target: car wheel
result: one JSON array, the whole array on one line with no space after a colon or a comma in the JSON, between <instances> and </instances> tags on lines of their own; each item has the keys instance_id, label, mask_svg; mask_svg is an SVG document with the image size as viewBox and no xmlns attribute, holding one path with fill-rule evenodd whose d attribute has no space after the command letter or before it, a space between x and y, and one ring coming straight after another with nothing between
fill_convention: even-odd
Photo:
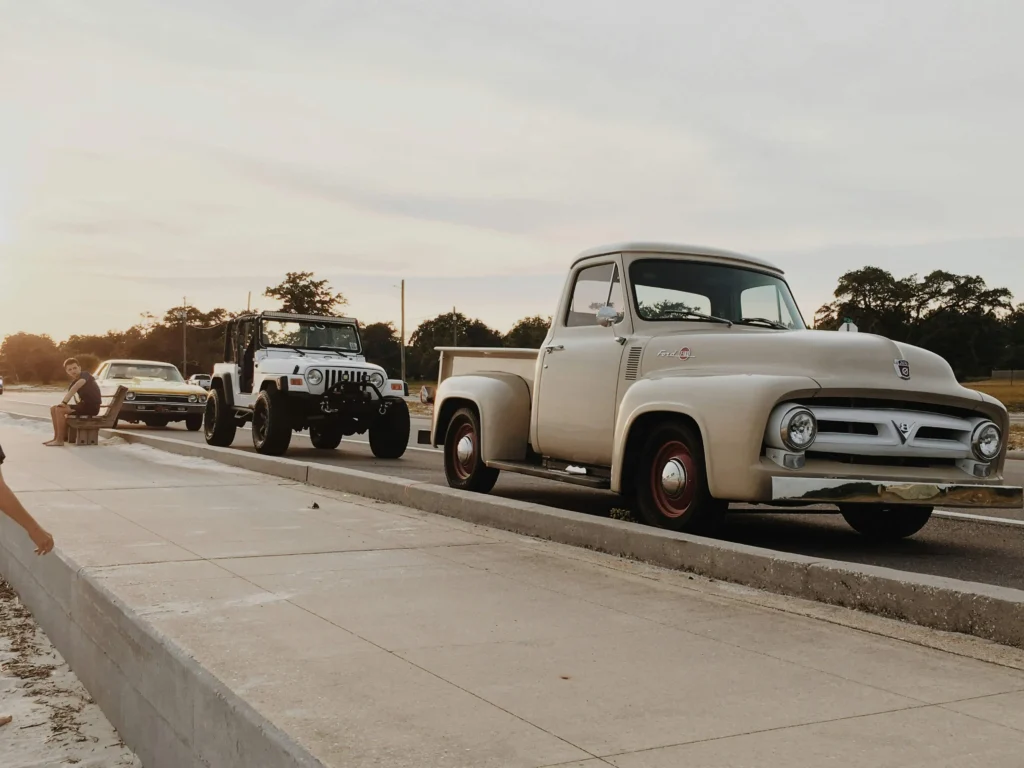
<instances>
[{"instance_id":1,"label":"car wheel","mask_svg":"<svg viewBox=\"0 0 1024 768\"><path fill-rule=\"evenodd\" d=\"M649 525L681 532L702 532L708 530L727 508L727 505L713 498L710 493L707 480L702 441L695 429L680 423L668 423L654 430L648 438L636 467L634 480L638 510L641 520Z\"/></svg>"},{"instance_id":2,"label":"car wheel","mask_svg":"<svg viewBox=\"0 0 1024 768\"><path fill-rule=\"evenodd\" d=\"M314 448L325 450L333 450L337 448L342 439L342 429L336 424L329 424L314 425L309 428L311 442Z\"/></svg>"},{"instance_id":3,"label":"car wheel","mask_svg":"<svg viewBox=\"0 0 1024 768\"><path fill-rule=\"evenodd\" d=\"M228 447L234 442L236 431L236 426L233 415L223 402L221 393L214 389L210 393L206 403L206 407L204 415L204 433L207 444L219 447Z\"/></svg>"},{"instance_id":4,"label":"car wheel","mask_svg":"<svg viewBox=\"0 0 1024 768\"><path fill-rule=\"evenodd\" d=\"M187 430L192 432L198 431L203 427L204 417L201 413L197 415L190 415L186 417L185 422Z\"/></svg>"},{"instance_id":5,"label":"car wheel","mask_svg":"<svg viewBox=\"0 0 1024 768\"><path fill-rule=\"evenodd\" d=\"M169 419L165 417L150 417L143 420L145 425L152 428L163 428L167 427L169 423Z\"/></svg>"},{"instance_id":6,"label":"car wheel","mask_svg":"<svg viewBox=\"0 0 1024 768\"><path fill-rule=\"evenodd\" d=\"M894 506L863 504L840 505L840 512L849 525L860 534L876 541L894 541L909 537L917 533L929 522L933 508L925 506Z\"/></svg>"},{"instance_id":7,"label":"car wheel","mask_svg":"<svg viewBox=\"0 0 1024 768\"><path fill-rule=\"evenodd\" d=\"M445 438L444 449L444 465L446 478L450 487L474 492L487 493L494 487L499 475L499 470L487 467L482 458L480 438L481 434L479 419L474 409L464 408L457 411L449 423Z\"/></svg>"},{"instance_id":8,"label":"car wheel","mask_svg":"<svg viewBox=\"0 0 1024 768\"><path fill-rule=\"evenodd\" d=\"M288 410L287 396L274 387L261 391L254 405L252 427L253 444L257 452L264 455L280 456L286 452L290 443L292 431Z\"/></svg>"}]
</instances>

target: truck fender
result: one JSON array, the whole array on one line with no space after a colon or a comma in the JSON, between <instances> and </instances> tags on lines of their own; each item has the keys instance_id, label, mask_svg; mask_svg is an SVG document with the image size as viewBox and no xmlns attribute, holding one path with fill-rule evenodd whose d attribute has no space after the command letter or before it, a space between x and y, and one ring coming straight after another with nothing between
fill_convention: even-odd
<instances>
[{"instance_id":1,"label":"truck fender","mask_svg":"<svg viewBox=\"0 0 1024 768\"><path fill-rule=\"evenodd\" d=\"M234 399L233 378L230 373L222 373L214 376L211 382L211 389L217 389L227 407L234 408Z\"/></svg>"},{"instance_id":2,"label":"truck fender","mask_svg":"<svg viewBox=\"0 0 1024 768\"><path fill-rule=\"evenodd\" d=\"M754 497L756 481L754 470L759 463L764 434L769 414L776 404L790 398L814 396L821 388L808 377L794 376L728 374L717 376L660 376L638 381L628 389L621 403L616 421L611 476L611 489L620 493L627 480L623 473L629 458L626 453L634 427L642 428L644 417L654 413L678 416L693 422L702 438L709 489L716 498L735 500Z\"/></svg>"},{"instance_id":3,"label":"truck fender","mask_svg":"<svg viewBox=\"0 0 1024 768\"><path fill-rule=\"evenodd\" d=\"M480 418L480 447L482 460L524 461L527 456L530 429L531 399L529 386L524 379L513 374L495 372L455 376L444 380L437 389L434 406L433 442L435 446L443 443L450 419L459 408L468 405L475 406Z\"/></svg>"}]
</instances>

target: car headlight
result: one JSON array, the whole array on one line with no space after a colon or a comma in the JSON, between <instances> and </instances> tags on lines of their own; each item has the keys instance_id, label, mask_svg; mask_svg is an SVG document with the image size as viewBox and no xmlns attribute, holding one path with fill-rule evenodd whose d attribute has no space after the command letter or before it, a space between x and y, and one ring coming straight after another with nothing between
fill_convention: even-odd
<instances>
[{"instance_id":1,"label":"car headlight","mask_svg":"<svg viewBox=\"0 0 1024 768\"><path fill-rule=\"evenodd\" d=\"M194 403L198 402L198 396L194 394L191 394L188 399L189 403Z\"/></svg>"},{"instance_id":2,"label":"car headlight","mask_svg":"<svg viewBox=\"0 0 1024 768\"><path fill-rule=\"evenodd\" d=\"M125 400L127 401L131 401L135 400L136 396L134 392L133 391L129 391L125 396Z\"/></svg>"},{"instance_id":3,"label":"car headlight","mask_svg":"<svg viewBox=\"0 0 1024 768\"><path fill-rule=\"evenodd\" d=\"M975 429L972 436L972 450L976 458L984 462L990 462L998 456L1002 446L1002 435L998 427L993 422L982 422Z\"/></svg>"},{"instance_id":4,"label":"car headlight","mask_svg":"<svg viewBox=\"0 0 1024 768\"><path fill-rule=\"evenodd\" d=\"M785 414L782 419L780 431L780 436L784 445L792 451L804 451L813 443L816 437L817 429L816 419L811 411L805 408L794 408Z\"/></svg>"},{"instance_id":5,"label":"car headlight","mask_svg":"<svg viewBox=\"0 0 1024 768\"><path fill-rule=\"evenodd\" d=\"M323 382L324 376L320 370L316 369L311 369L306 372L305 377L309 385L318 386Z\"/></svg>"},{"instance_id":6,"label":"car headlight","mask_svg":"<svg viewBox=\"0 0 1024 768\"><path fill-rule=\"evenodd\" d=\"M385 382L385 376L379 372L372 372L369 377L369 382L378 389L382 388Z\"/></svg>"}]
</instances>

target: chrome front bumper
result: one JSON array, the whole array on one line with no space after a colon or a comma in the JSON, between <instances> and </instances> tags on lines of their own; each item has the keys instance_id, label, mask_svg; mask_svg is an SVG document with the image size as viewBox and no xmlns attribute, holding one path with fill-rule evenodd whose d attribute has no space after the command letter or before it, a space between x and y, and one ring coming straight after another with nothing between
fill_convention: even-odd
<instances>
[{"instance_id":1,"label":"chrome front bumper","mask_svg":"<svg viewBox=\"0 0 1024 768\"><path fill-rule=\"evenodd\" d=\"M772 500L778 502L796 502L822 504L864 503L869 504L942 506L947 507L1018 509L1024 507L1024 491L1021 487L967 484L934 484L930 483L826 478L788 477L772 477Z\"/></svg>"}]
</instances>

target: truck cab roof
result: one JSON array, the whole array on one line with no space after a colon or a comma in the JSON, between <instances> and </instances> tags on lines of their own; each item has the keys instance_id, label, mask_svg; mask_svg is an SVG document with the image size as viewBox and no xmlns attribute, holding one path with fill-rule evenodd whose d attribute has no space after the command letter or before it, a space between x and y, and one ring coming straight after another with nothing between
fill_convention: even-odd
<instances>
[{"instance_id":1,"label":"truck cab roof","mask_svg":"<svg viewBox=\"0 0 1024 768\"><path fill-rule=\"evenodd\" d=\"M576 256L571 264L571 268L584 260L599 256L622 253L645 253L690 256L722 262L754 267L763 270L768 270L780 275L784 274L782 269L767 261L759 258L721 249L703 246L661 242L631 241L600 246L589 249Z\"/></svg>"}]
</instances>

